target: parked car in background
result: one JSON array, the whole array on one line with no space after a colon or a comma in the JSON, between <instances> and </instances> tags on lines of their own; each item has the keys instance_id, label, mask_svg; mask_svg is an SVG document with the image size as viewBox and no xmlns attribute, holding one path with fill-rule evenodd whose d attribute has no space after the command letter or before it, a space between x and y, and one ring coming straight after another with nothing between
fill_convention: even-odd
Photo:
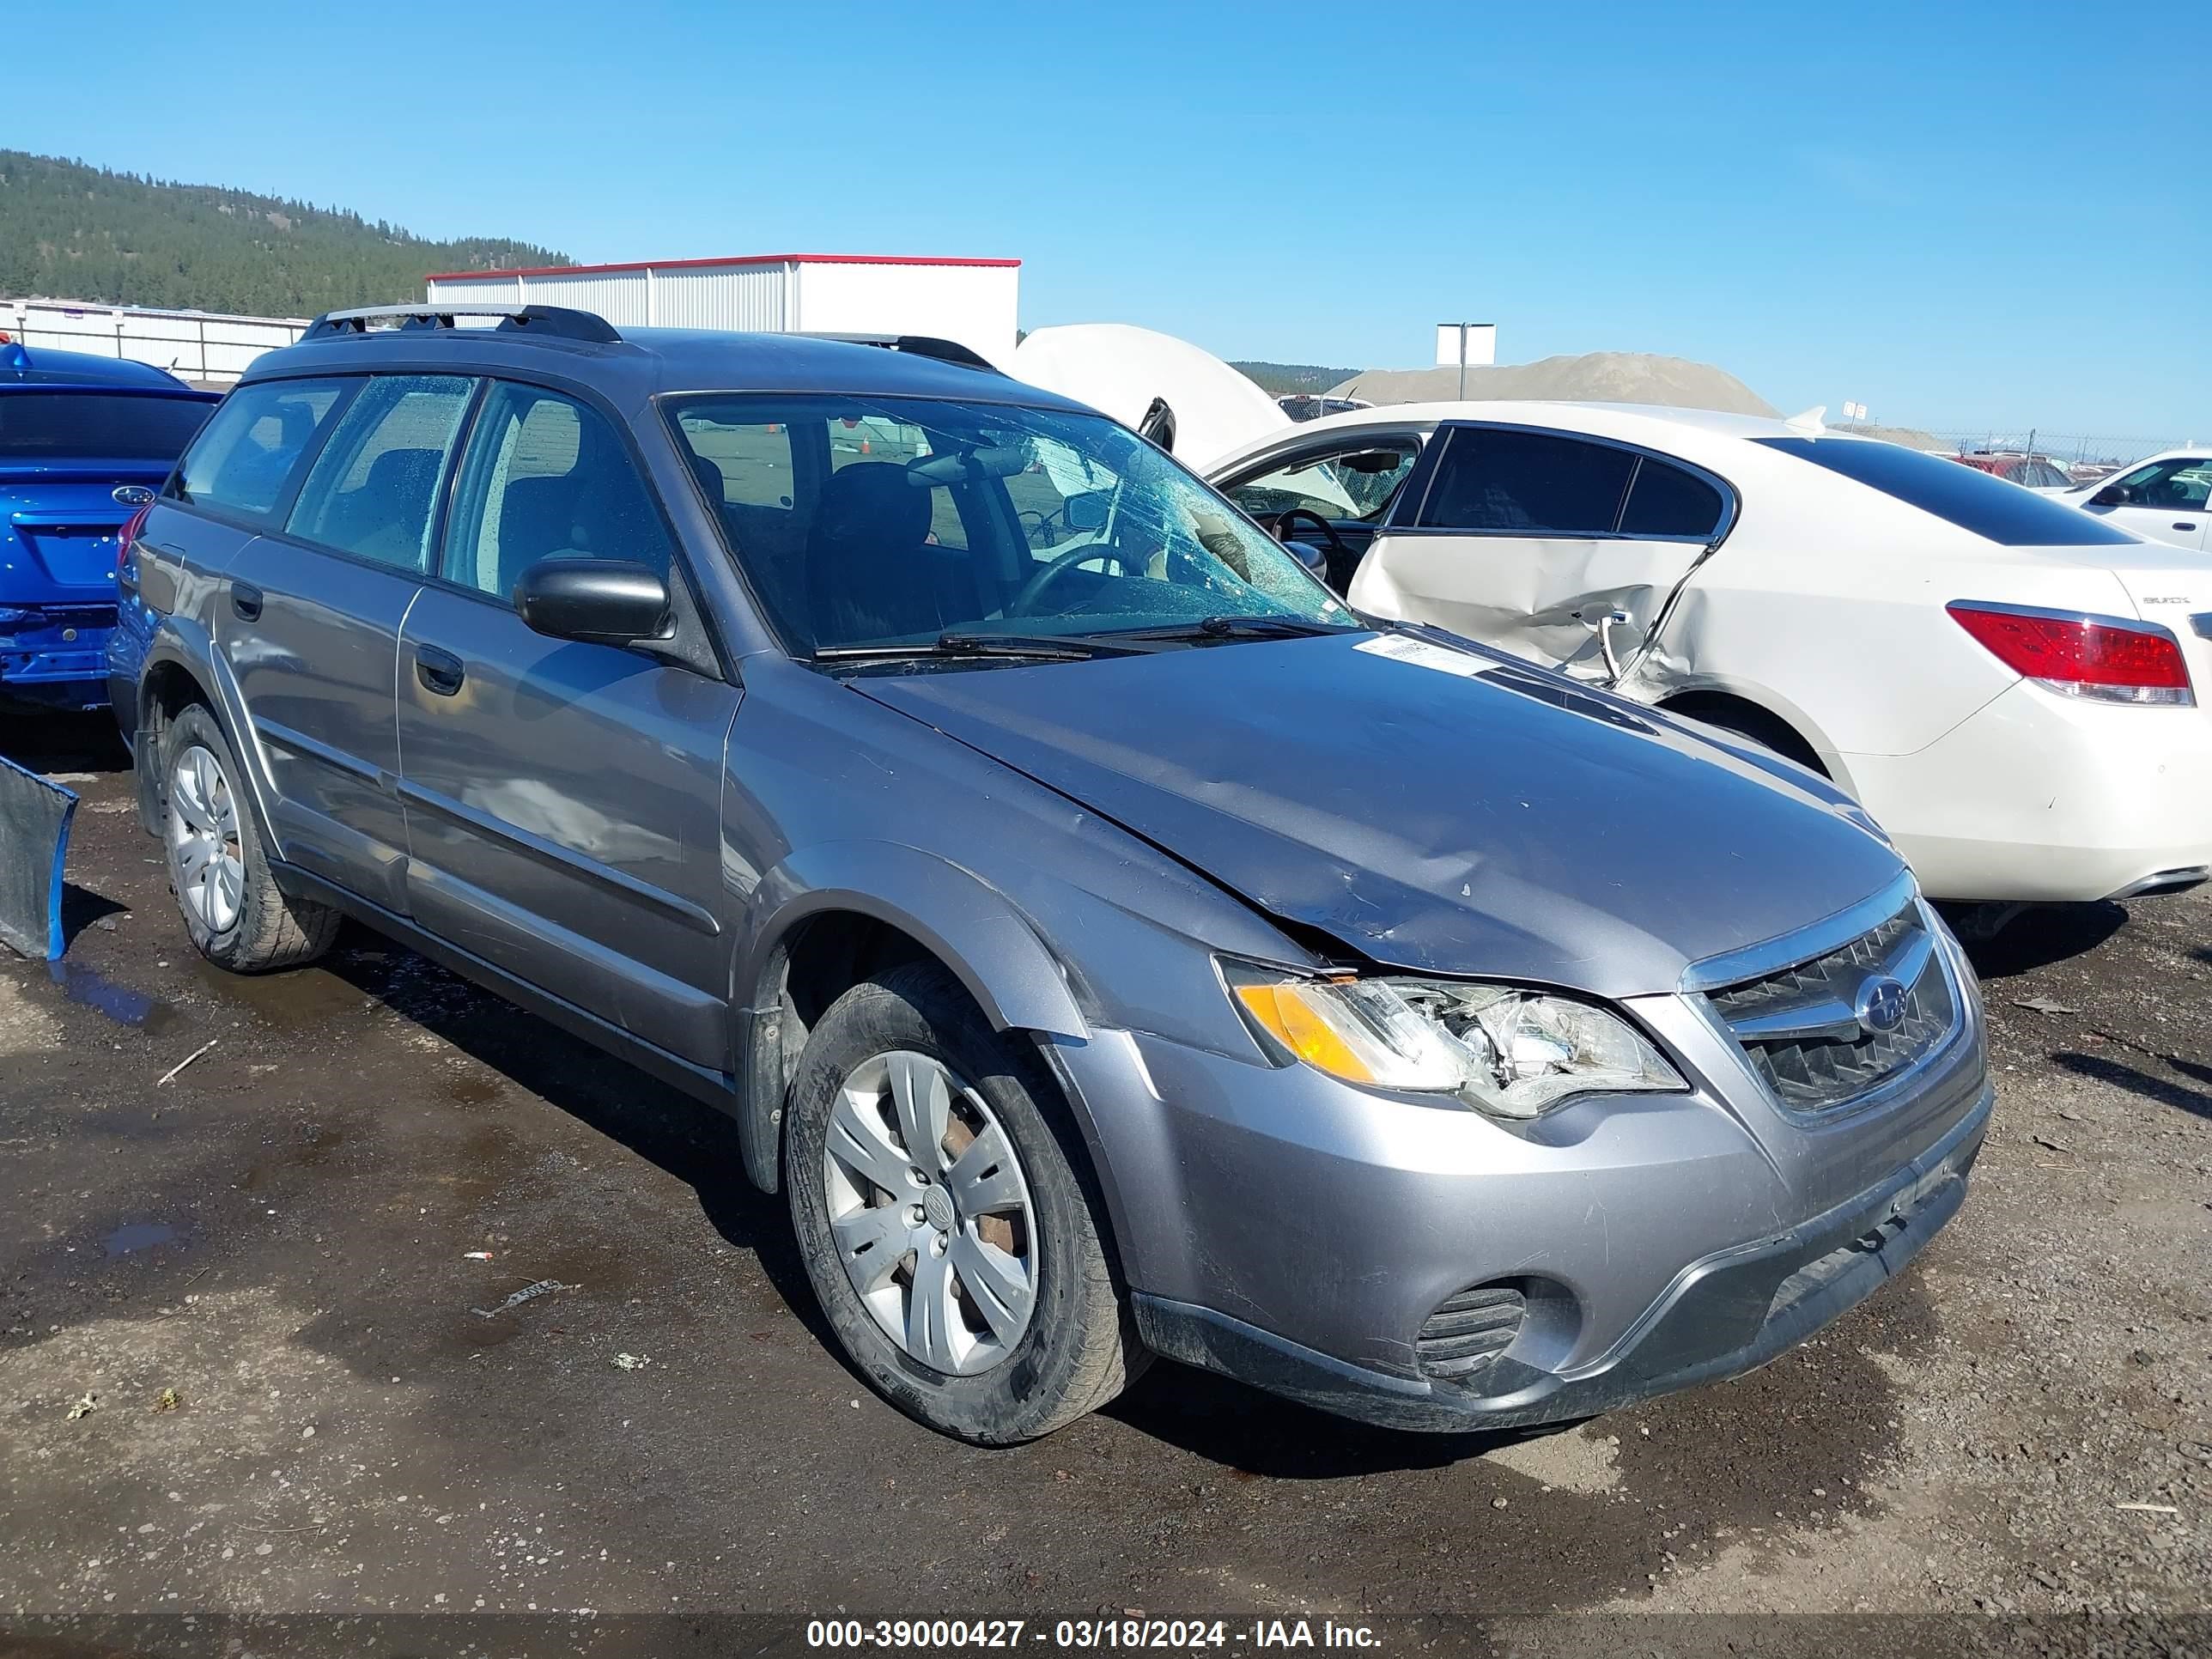
<instances>
[{"instance_id":1,"label":"parked car in background","mask_svg":"<svg viewBox=\"0 0 2212 1659\"><path fill-rule=\"evenodd\" d=\"M1349 1416L1422 1429L1566 1419L1754 1366L1801 1340L1894 1276L1958 1207L1992 1106L1974 975L1888 842L1838 789L1765 751L1419 629L1368 626L1171 456L1092 410L1005 378L954 346L613 328L586 313L528 308L465 329L410 313L335 315L256 364L191 447L136 543L150 630L134 696L139 798L198 951L238 972L309 960L349 913L732 1113L748 1176L783 1193L826 1322L870 1386L926 1425L986 1444L1031 1439L1103 1403L1152 1352L1214 1369Z\"/></svg>"},{"instance_id":2,"label":"parked car in background","mask_svg":"<svg viewBox=\"0 0 2212 1659\"><path fill-rule=\"evenodd\" d=\"M1217 462L1209 475L1230 496L1287 536L1324 542L1358 611L1431 623L1649 703L1729 728L1828 776L1890 831L1932 895L2002 902L2103 899L2190 887L2212 868L2212 720L2197 700L2212 677L2212 564L1936 454L1779 420L1655 407L1516 402L1393 406L1307 424Z\"/></svg>"},{"instance_id":3,"label":"parked car in background","mask_svg":"<svg viewBox=\"0 0 2212 1659\"><path fill-rule=\"evenodd\" d=\"M1951 458L1959 463L2029 489L2047 491L2071 489L2074 482L2069 474L2057 464L2043 456L2016 452L1981 452L1956 454Z\"/></svg>"},{"instance_id":4,"label":"parked car in background","mask_svg":"<svg viewBox=\"0 0 2212 1659\"><path fill-rule=\"evenodd\" d=\"M118 611L118 534L167 475L217 399L151 365L0 342L0 699L63 709L97 708L106 704L105 648Z\"/></svg>"},{"instance_id":5,"label":"parked car in background","mask_svg":"<svg viewBox=\"0 0 2212 1659\"><path fill-rule=\"evenodd\" d=\"M2106 521L2148 538L2199 551L2212 550L2212 447L2167 452L2120 469L2106 477L2069 487L2057 498Z\"/></svg>"}]
</instances>

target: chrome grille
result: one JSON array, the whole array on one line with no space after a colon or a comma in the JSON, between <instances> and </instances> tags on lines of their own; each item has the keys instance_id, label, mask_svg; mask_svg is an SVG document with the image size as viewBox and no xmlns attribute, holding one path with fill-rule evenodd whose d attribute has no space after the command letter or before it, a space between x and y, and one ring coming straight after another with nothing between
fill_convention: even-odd
<instances>
[{"instance_id":1,"label":"chrome grille","mask_svg":"<svg viewBox=\"0 0 2212 1659\"><path fill-rule=\"evenodd\" d=\"M1432 1379L1461 1382L1484 1368L1505 1351L1520 1332L1525 1312L1525 1299L1520 1289L1494 1285L1462 1290L1439 1304L1423 1326L1415 1343L1419 1370Z\"/></svg>"},{"instance_id":2,"label":"chrome grille","mask_svg":"<svg viewBox=\"0 0 2212 1659\"><path fill-rule=\"evenodd\" d=\"M1882 923L1836 951L1773 974L1709 992L1710 1002L1770 1090L1784 1104L1802 1111L1821 1111L1844 1105L1917 1062L1937 1047L1958 1022L1958 1005L1936 945L1935 936L1917 901L1911 901ZM1904 987L1901 1017L1887 1030L1861 1016L1870 984L1887 977Z\"/></svg>"}]
</instances>

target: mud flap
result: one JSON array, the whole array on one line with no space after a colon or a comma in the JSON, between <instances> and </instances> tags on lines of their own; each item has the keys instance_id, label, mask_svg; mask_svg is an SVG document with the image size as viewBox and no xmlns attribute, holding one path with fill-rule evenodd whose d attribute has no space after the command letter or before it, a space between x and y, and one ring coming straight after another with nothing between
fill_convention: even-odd
<instances>
[{"instance_id":1,"label":"mud flap","mask_svg":"<svg viewBox=\"0 0 2212 1659\"><path fill-rule=\"evenodd\" d=\"M64 857L69 832L78 799L74 793L0 757L0 941L33 960L56 960L63 955L65 943L62 921Z\"/></svg>"}]
</instances>

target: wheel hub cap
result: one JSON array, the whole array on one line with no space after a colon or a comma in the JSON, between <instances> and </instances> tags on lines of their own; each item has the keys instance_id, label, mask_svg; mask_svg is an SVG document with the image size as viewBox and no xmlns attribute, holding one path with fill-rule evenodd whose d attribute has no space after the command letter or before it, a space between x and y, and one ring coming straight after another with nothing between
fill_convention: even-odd
<instances>
[{"instance_id":1,"label":"wheel hub cap","mask_svg":"<svg viewBox=\"0 0 2212 1659\"><path fill-rule=\"evenodd\" d=\"M910 1357L942 1374L975 1374L1005 1361L1028 1327L1036 1304L1039 1255L1032 1200L1010 1136L977 1092L932 1056L896 1050L866 1060L846 1077L832 1109L820 1176L833 1237L851 1284L878 1326Z\"/></svg>"},{"instance_id":2,"label":"wheel hub cap","mask_svg":"<svg viewBox=\"0 0 2212 1659\"><path fill-rule=\"evenodd\" d=\"M180 902L210 933L221 935L235 925L242 905L244 874L237 799L222 763L210 749L194 743L180 753L172 769L169 782L168 834L175 884Z\"/></svg>"}]
</instances>

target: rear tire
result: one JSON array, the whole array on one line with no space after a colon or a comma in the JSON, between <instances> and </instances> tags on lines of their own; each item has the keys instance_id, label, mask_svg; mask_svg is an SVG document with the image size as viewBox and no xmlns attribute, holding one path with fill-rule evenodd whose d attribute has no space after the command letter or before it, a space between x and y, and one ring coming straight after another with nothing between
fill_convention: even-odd
<instances>
[{"instance_id":1,"label":"rear tire","mask_svg":"<svg viewBox=\"0 0 2212 1659\"><path fill-rule=\"evenodd\" d=\"M927 1427L975 1444L1005 1447L1037 1438L1109 1402L1140 1368L1143 1356L1109 1265L1098 1218L1102 1212L1063 1103L1042 1064L994 1032L955 977L936 963L908 963L853 988L826 1010L810 1034L788 1100L784 1180L803 1261L830 1325L861 1377L889 1402Z\"/></svg>"},{"instance_id":2,"label":"rear tire","mask_svg":"<svg viewBox=\"0 0 2212 1659\"><path fill-rule=\"evenodd\" d=\"M204 706L193 703L181 710L162 727L161 828L171 885L192 944L207 960L234 973L259 973L304 964L328 951L342 920L337 911L313 901L289 899L276 886L249 802L242 792L240 765L219 725Z\"/></svg>"}]
</instances>

